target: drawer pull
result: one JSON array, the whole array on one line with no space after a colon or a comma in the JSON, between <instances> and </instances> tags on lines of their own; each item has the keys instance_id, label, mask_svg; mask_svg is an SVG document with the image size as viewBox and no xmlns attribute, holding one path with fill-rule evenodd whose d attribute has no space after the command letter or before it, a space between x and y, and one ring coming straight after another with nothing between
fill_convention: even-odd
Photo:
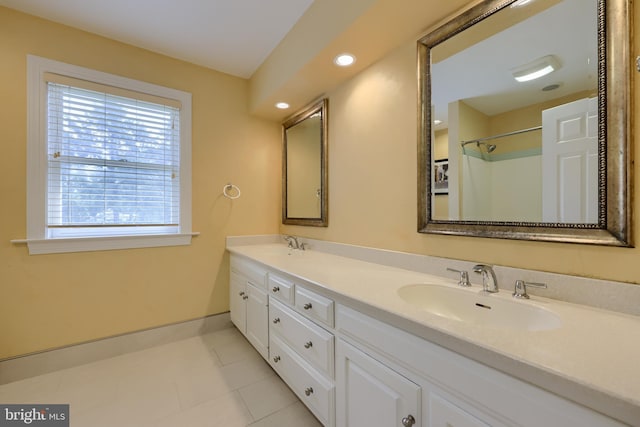
<instances>
[{"instance_id":1,"label":"drawer pull","mask_svg":"<svg viewBox=\"0 0 640 427\"><path fill-rule=\"evenodd\" d=\"M245 294L242 298L244 299L242 300L247 300L249 297L246 295Z\"/></svg>"},{"instance_id":2,"label":"drawer pull","mask_svg":"<svg viewBox=\"0 0 640 427\"><path fill-rule=\"evenodd\" d=\"M278 363L281 359L281 357L279 356L275 356L273 359L274 363Z\"/></svg>"},{"instance_id":3,"label":"drawer pull","mask_svg":"<svg viewBox=\"0 0 640 427\"><path fill-rule=\"evenodd\" d=\"M410 427L414 425L415 423L415 418L411 415L409 415L401 419L401 421L403 426L406 427Z\"/></svg>"},{"instance_id":4,"label":"drawer pull","mask_svg":"<svg viewBox=\"0 0 640 427\"><path fill-rule=\"evenodd\" d=\"M280 290L281 289L277 286L275 286L272 288L272 292L275 293L279 292Z\"/></svg>"},{"instance_id":5,"label":"drawer pull","mask_svg":"<svg viewBox=\"0 0 640 427\"><path fill-rule=\"evenodd\" d=\"M272 322L274 323L272 324L276 324L280 322L280 318L274 318Z\"/></svg>"},{"instance_id":6,"label":"drawer pull","mask_svg":"<svg viewBox=\"0 0 640 427\"><path fill-rule=\"evenodd\" d=\"M306 310L308 310L312 308L312 304L311 303L308 303L304 304L303 308Z\"/></svg>"},{"instance_id":7,"label":"drawer pull","mask_svg":"<svg viewBox=\"0 0 640 427\"><path fill-rule=\"evenodd\" d=\"M307 349L311 348L313 345L314 344L310 341L309 341L305 343L304 346Z\"/></svg>"},{"instance_id":8,"label":"drawer pull","mask_svg":"<svg viewBox=\"0 0 640 427\"><path fill-rule=\"evenodd\" d=\"M314 391L312 387L309 387L305 389L304 392L306 396L310 396Z\"/></svg>"},{"instance_id":9,"label":"drawer pull","mask_svg":"<svg viewBox=\"0 0 640 427\"><path fill-rule=\"evenodd\" d=\"M245 292L243 291L239 293L239 296L244 296L245 294Z\"/></svg>"}]
</instances>

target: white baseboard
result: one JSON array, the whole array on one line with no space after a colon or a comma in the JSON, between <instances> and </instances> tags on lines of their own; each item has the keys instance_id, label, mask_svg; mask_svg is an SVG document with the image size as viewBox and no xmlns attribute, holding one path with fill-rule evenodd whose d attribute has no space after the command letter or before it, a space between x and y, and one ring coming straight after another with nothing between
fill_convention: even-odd
<instances>
[{"instance_id":1,"label":"white baseboard","mask_svg":"<svg viewBox=\"0 0 640 427\"><path fill-rule=\"evenodd\" d=\"M0 384L4 384L35 376L92 362L169 343L188 338L232 327L229 312L202 318L116 336L36 353L0 361Z\"/></svg>"}]
</instances>

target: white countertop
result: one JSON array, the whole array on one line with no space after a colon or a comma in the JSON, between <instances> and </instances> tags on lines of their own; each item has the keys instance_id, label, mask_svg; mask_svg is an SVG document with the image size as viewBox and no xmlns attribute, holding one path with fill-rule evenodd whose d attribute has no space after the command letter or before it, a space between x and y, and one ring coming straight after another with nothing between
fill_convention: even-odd
<instances>
[{"instance_id":1,"label":"white countertop","mask_svg":"<svg viewBox=\"0 0 640 427\"><path fill-rule=\"evenodd\" d=\"M424 283L437 283L458 288L455 280L312 250L289 252L283 244L258 244L254 245L229 246L228 250L309 282L336 300L397 327L494 368L632 425L640 425L640 317L629 315L533 296L530 300L517 302L550 309L562 319L562 326L557 329L541 331L521 331L499 328L490 328L437 316L406 302L397 295L398 289L406 285ZM485 298L511 298L511 290L502 290ZM469 292L478 292L481 288L475 285Z\"/></svg>"}]
</instances>

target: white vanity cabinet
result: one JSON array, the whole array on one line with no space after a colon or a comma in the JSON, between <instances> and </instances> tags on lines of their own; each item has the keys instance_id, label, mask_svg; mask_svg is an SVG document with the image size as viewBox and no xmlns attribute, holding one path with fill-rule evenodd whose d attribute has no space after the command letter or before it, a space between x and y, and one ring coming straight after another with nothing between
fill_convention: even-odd
<instances>
[{"instance_id":1,"label":"white vanity cabinet","mask_svg":"<svg viewBox=\"0 0 640 427\"><path fill-rule=\"evenodd\" d=\"M336 371L337 405L337 425L341 427L369 426L475 427L486 426L498 427L517 426L546 427L587 426L591 427L624 425L603 415L469 359L345 306L338 305L336 316L336 333L338 337ZM380 414L373 416L366 411L377 411L379 407L386 407L392 416L387 420Z\"/></svg>"},{"instance_id":2,"label":"white vanity cabinet","mask_svg":"<svg viewBox=\"0 0 640 427\"><path fill-rule=\"evenodd\" d=\"M268 280L270 292L269 319L270 354L269 361L271 365L321 422L326 426L335 426L335 387L334 383L335 339L331 327L334 322L333 301L306 288L302 281L296 280L271 272Z\"/></svg>"},{"instance_id":3,"label":"white vanity cabinet","mask_svg":"<svg viewBox=\"0 0 640 427\"><path fill-rule=\"evenodd\" d=\"M267 271L255 263L232 255L231 260L230 287L230 314L231 320L264 358L268 359L268 297L266 286Z\"/></svg>"},{"instance_id":4,"label":"white vanity cabinet","mask_svg":"<svg viewBox=\"0 0 640 427\"><path fill-rule=\"evenodd\" d=\"M333 427L558 427L562 426L619 427L624 425L602 414L440 346L381 320L378 315L388 315L384 311L343 297L336 291L325 291L322 287L270 266L264 267L245 258L231 255L231 319L324 426Z\"/></svg>"}]
</instances>

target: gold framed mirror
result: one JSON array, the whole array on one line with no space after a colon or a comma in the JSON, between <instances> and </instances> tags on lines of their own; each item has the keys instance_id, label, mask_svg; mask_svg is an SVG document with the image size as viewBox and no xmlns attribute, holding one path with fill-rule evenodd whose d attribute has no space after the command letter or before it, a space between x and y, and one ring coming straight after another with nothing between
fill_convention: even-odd
<instances>
[{"instance_id":1,"label":"gold framed mirror","mask_svg":"<svg viewBox=\"0 0 640 427\"><path fill-rule=\"evenodd\" d=\"M282 126L283 152L282 212L283 224L327 227L328 223L328 187L327 164L328 129L328 99L323 99L286 119Z\"/></svg>"},{"instance_id":2,"label":"gold framed mirror","mask_svg":"<svg viewBox=\"0 0 640 427\"><path fill-rule=\"evenodd\" d=\"M631 1L626 0L485 0L418 41L419 111L418 186L418 231L424 233L621 246L632 246L631 217L632 195L631 122Z\"/></svg>"}]
</instances>

